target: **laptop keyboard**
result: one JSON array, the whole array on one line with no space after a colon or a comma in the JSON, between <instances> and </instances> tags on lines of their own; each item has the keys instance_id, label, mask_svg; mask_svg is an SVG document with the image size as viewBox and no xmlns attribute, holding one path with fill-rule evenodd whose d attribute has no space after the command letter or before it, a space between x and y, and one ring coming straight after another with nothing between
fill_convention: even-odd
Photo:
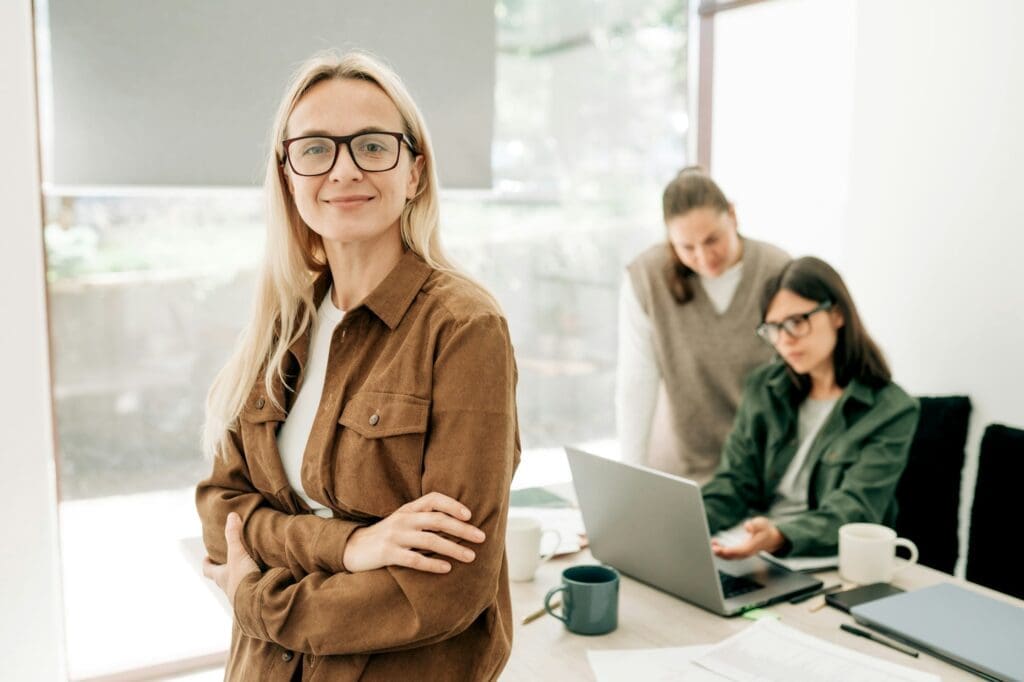
<instances>
[{"instance_id":1,"label":"laptop keyboard","mask_svg":"<svg viewBox=\"0 0 1024 682\"><path fill-rule=\"evenodd\" d=\"M719 572L720 580L724 596L727 599L757 590L763 588L762 584L748 578L739 576L734 576Z\"/></svg>"}]
</instances>

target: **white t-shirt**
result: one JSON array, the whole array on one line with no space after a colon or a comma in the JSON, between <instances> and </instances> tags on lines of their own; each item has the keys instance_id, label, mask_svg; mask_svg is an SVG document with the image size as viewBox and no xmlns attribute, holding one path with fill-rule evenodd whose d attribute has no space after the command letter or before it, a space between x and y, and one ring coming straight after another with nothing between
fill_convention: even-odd
<instances>
[{"instance_id":1,"label":"white t-shirt","mask_svg":"<svg viewBox=\"0 0 1024 682\"><path fill-rule=\"evenodd\" d=\"M616 390L615 395L618 439L623 460L636 463L645 464L650 442L651 428L657 404L662 376L655 356L653 323L640 304L628 272L620 288L619 305L619 336ZM715 278L700 277L700 282L716 311L721 314L727 310L738 288L742 274L742 260Z\"/></svg>"},{"instance_id":2,"label":"white t-shirt","mask_svg":"<svg viewBox=\"0 0 1024 682\"><path fill-rule=\"evenodd\" d=\"M807 500L811 467L807 467L807 456L817 436L839 399L818 400L806 398L799 407L798 416L798 449L776 489L776 495L766 515L774 521L788 520L808 510ZM715 534L717 541L727 546L745 542L749 537L749 533L744 529L745 519L732 527Z\"/></svg>"},{"instance_id":3,"label":"white t-shirt","mask_svg":"<svg viewBox=\"0 0 1024 682\"><path fill-rule=\"evenodd\" d=\"M808 510L808 492L811 467L807 466L807 458L812 445L822 427L831 413L838 399L812 399L808 397L801 404L798 411L798 449L777 487L775 497L768 511L768 516L774 520L787 520Z\"/></svg>"},{"instance_id":4,"label":"white t-shirt","mask_svg":"<svg viewBox=\"0 0 1024 682\"><path fill-rule=\"evenodd\" d=\"M344 312L335 307L332 300L332 286L324 298L312 323L308 353L302 384L290 411L277 436L277 444L287 478L294 492L303 499L318 516L328 518L332 516L332 511L306 494L301 481L301 470L306 447L314 420L321 400L326 374L328 357L333 332L344 317Z\"/></svg>"}]
</instances>

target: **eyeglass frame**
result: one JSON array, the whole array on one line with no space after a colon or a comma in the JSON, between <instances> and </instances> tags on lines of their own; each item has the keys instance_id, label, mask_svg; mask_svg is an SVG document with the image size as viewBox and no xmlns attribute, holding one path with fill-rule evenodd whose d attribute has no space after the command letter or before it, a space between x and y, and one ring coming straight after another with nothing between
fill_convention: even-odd
<instances>
[{"instance_id":1,"label":"eyeglass frame","mask_svg":"<svg viewBox=\"0 0 1024 682\"><path fill-rule=\"evenodd\" d=\"M342 144L346 148L353 163L360 171L373 173L390 171L397 167L401 157L400 150L402 143L406 145L413 157L419 156L420 152L415 147L405 133L385 131L365 130L346 136L316 135L306 135L283 140L282 144L284 155L280 163L283 168L286 164L291 167L292 172L302 177L316 177L330 173L336 165ZM394 164L385 169L371 170L363 168L358 162L350 144L353 139L367 135L386 135L395 137L399 144L399 150L396 154ZM313 174L303 174L296 170L289 154L289 148L292 143L306 139L329 139L335 144L335 153L331 163L324 172Z\"/></svg>"},{"instance_id":2,"label":"eyeglass frame","mask_svg":"<svg viewBox=\"0 0 1024 682\"><path fill-rule=\"evenodd\" d=\"M814 308L808 312L791 315L787 317L782 321L777 323L763 322L758 325L755 330L756 335L770 345L774 346L781 337L782 331L789 335L791 339L803 338L810 334L810 328L805 334L797 335L785 326L790 323L797 323L798 321L809 322L811 316L819 312L831 310L834 306L834 302L826 300L821 302ZM770 332L773 329L777 330L774 341L769 338Z\"/></svg>"}]
</instances>

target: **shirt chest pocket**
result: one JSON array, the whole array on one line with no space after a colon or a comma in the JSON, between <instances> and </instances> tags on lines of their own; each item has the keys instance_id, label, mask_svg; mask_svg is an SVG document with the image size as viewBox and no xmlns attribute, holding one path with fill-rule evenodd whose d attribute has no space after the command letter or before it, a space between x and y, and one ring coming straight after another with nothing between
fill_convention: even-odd
<instances>
[{"instance_id":1,"label":"shirt chest pocket","mask_svg":"<svg viewBox=\"0 0 1024 682\"><path fill-rule=\"evenodd\" d=\"M814 499L819 500L830 492L840 487L847 470L858 460L859 453L858 448L843 444L834 444L823 452L818 462L814 486Z\"/></svg>"},{"instance_id":2,"label":"shirt chest pocket","mask_svg":"<svg viewBox=\"0 0 1024 682\"><path fill-rule=\"evenodd\" d=\"M387 516L400 506L419 497L422 493L423 458L429 421L430 400L407 395L383 392L361 391L345 404L339 419L339 435L335 460L335 496L340 505L353 511L377 517Z\"/></svg>"}]
</instances>

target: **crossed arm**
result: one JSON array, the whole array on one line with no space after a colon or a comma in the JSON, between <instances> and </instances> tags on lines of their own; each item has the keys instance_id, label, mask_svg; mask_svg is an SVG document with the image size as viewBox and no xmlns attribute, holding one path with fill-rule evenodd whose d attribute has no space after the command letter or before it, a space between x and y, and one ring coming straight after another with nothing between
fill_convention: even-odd
<instances>
[{"instance_id":1,"label":"crossed arm","mask_svg":"<svg viewBox=\"0 0 1024 682\"><path fill-rule=\"evenodd\" d=\"M483 532L468 523L471 511L458 501L438 493L430 493L404 506L385 519L373 525L364 525L351 521L308 514L294 515L274 509L251 483L237 435L232 432L225 456L215 461L213 474L197 487L197 507L204 522L204 540L209 553L205 569L211 578L224 571L216 567L227 565L229 546L224 534L229 515L238 514L238 545L258 568L287 568L297 577L317 572L335 573L365 571L388 565L398 565L438 574L451 569L447 560L425 556L423 551L462 561L472 561L475 555L471 550L443 537L441 533L476 544L484 540Z\"/></svg>"},{"instance_id":2,"label":"crossed arm","mask_svg":"<svg viewBox=\"0 0 1024 682\"><path fill-rule=\"evenodd\" d=\"M487 315L455 325L439 348L436 360L430 431L424 456L422 488L446 496L417 500L432 508L406 506L373 526L306 515L295 517L268 508L250 484L240 451L235 466L214 484L204 482L197 494L207 547L213 561L224 565L223 571L207 567L231 594L237 625L248 636L275 642L292 650L320 654L368 653L422 646L452 637L468 627L495 600L503 563L503 538L510 482L519 451L515 411L515 366L506 326L499 316ZM231 554L221 524L231 512L239 513L239 523L232 522L229 535L239 526ZM486 536L473 551L442 537L439 532L472 541L479 539L478 530ZM458 560L424 557L415 549L426 549ZM461 519L461 504L472 511L474 527ZM238 557L240 548L251 554L250 563Z\"/></svg>"}]
</instances>

